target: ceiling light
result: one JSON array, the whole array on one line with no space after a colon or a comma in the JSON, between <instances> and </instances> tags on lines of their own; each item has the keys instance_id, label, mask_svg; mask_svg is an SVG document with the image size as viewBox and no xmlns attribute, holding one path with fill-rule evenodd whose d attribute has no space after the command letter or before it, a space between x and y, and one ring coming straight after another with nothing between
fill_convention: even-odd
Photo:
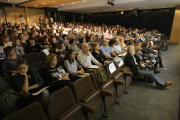
<instances>
[{"instance_id":1,"label":"ceiling light","mask_svg":"<svg viewBox=\"0 0 180 120\"><path fill-rule=\"evenodd\" d=\"M11 0L6 0L8 2Z\"/></svg>"},{"instance_id":2,"label":"ceiling light","mask_svg":"<svg viewBox=\"0 0 180 120\"><path fill-rule=\"evenodd\" d=\"M122 12L121 10L121 14L124 14L123 10Z\"/></svg>"},{"instance_id":3,"label":"ceiling light","mask_svg":"<svg viewBox=\"0 0 180 120\"><path fill-rule=\"evenodd\" d=\"M130 9L131 9L131 8L130 7Z\"/></svg>"},{"instance_id":4,"label":"ceiling light","mask_svg":"<svg viewBox=\"0 0 180 120\"><path fill-rule=\"evenodd\" d=\"M74 4L73 2L72 4Z\"/></svg>"},{"instance_id":5,"label":"ceiling light","mask_svg":"<svg viewBox=\"0 0 180 120\"><path fill-rule=\"evenodd\" d=\"M82 1L85 2L85 1L86 0Z\"/></svg>"},{"instance_id":6,"label":"ceiling light","mask_svg":"<svg viewBox=\"0 0 180 120\"><path fill-rule=\"evenodd\" d=\"M64 7L64 4L63 5Z\"/></svg>"},{"instance_id":7,"label":"ceiling light","mask_svg":"<svg viewBox=\"0 0 180 120\"><path fill-rule=\"evenodd\" d=\"M51 1L54 2L56 1Z\"/></svg>"},{"instance_id":8,"label":"ceiling light","mask_svg":"<svg viewBox=\"0 0 180 120\"><path fill-rule=\"evenodd\" d=\"M145 8L146 8L146 7L145 6Z\"/></svg>"},{"instance_id":9,"label":"ceiling light","mask_svg":"<svg viewBox=\"0 0 180 120\"><path fill-rule=\"evenodd\" d=\"M106 9L105 11L107 11Z\"/></svg>"},{"instance_id":10,"label":"ceiling light","mask_svg":"<svg viewBox=\"0 0 180 120\"><path fill-rule=\"evenodd\" d=\"M34 5L37 6L39 5Z\"/></svg>"},{"instance_id":11,"label":"ceiling light","mask_svg":"<svg viewBox=\"0 0 180 120\"><path fill-rule=\"evenodd\" d=\"M96 10L95 12L97 12Z\"/></svg>"},{"instance_id":12,"label":"ceiling light","mask_svg":"<svg viewBox=\"0 0 180 120\"><path fill-rule=\"evenodd\" d=\"M117 8L117 10L118 10L118 9Z\"/></svg>"},{"instance_id":13,"label":"ceiling light","mask_svg":"<svg viewBox=\"0 0 180 120\"><path fill-rule=\"evenodd\" d=\"M56 5L55 7L57 7Z\"/></svg>"},{"instance_id":14,"label":"ceiling light","mask_svg":"<svg viewBox=\"0 0 180 120\"><path fill-rule=\"evenodd\" d=\"M164 7L163 5L162 7Z\"/></svg>"},{"instance_id":15,"label":"ceiling light","mask_svg":"<svg viewBox=\"0 0 180 120\"><path fill-rule=\"evenodd\" d=\"M41 4L45 4L47 3L43 3Z\"/></svg>"}]
</instances>

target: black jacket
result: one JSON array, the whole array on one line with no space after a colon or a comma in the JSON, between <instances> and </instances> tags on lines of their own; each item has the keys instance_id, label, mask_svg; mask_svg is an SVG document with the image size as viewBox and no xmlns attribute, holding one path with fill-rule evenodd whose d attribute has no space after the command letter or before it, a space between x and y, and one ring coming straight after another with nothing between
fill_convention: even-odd
<instances>
[{"instance_id":1,"label":"black jacket","mask_svg":"<svg viewBox=\"0 0 180 120\"><path fill-rule=\"evenodd\" d=\"M141 65L139 64L135 64L135 62L132 56L128 53L127 53L125 57L125 62L126 66L131 67L129 68L134 68L139 67L141 70ZM132 71L134 76L138 76L138 71Z\"/></svg>"}]
</instances>

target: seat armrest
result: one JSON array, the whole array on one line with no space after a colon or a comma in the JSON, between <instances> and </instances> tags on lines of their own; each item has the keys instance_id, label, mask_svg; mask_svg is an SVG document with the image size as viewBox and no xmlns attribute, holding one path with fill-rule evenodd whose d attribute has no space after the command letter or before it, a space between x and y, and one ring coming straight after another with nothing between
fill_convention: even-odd
<instances>
[{"instance_id":1,"label":"seat armrest","mask_svg":"<svg viewBox=\"0 0 180 120\"><path fill-rule=\"evenodd\" d=\"M116 85L124 85L125 84L124 81L118 80L113 80L115 86Z\"/></svg>"},{"instance_id":2,"label":"seat armrest","mask_svg":"<svg viewBox=\"0 0 180 120\"><path fill-rule=\"evenodd\" d=\"M94 113L93 114L96 112L96 108L93 106L80 102L77 103L82 106L83 111L90 113Z\"/></svg>"},{"instance_id":3,"label":"seat armrest","mask_svg":"<svg viewBox=\"0 0 180 120\"><path fill-rule=\"evenodd\" d=\"M130 67L131 72L132 71L139 70L139 68L137 67L134 68Z\"/></svg>"},{"instance_id":4,"label":"seat armrest","mask_svg":"<svg viewBox=\"0 0 180 120\"><path fill-rule=\"evenodd\" d=\"M123 75L126 76L133 76L133 73L129 72L123 72Z\"/></svg>"},{"instance_id":5,"label":"seat armrest","mask_svg":"<svg viewBox=\"0 0 180 120\"><path fill-rule=\"evenodd\" d=\"M100 91L101 96L113 96L113 92L106 90L102 89L98 89L96 90Z\"/></svg>"}]
</instances>

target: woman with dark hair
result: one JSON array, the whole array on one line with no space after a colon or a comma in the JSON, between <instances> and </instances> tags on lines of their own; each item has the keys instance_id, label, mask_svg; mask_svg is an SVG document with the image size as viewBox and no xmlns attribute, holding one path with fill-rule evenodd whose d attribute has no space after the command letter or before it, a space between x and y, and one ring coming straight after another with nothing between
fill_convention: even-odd
<instances>
[{"instance_id":1,"label":"woman with dark hair","mask_svg":"<svg viewBox=\"0 0 180 120\"><path fill-rule=\"evenodd\" d=\"M8 46L12 46L12 42L10 41L9 40L9 36L8 35L4 35L2 39L3 45L4 43L4 48L6 48Z\"/></svg>"},{"instance_id":2,"label":"woman with dark hair","mask_svg":"<svg viewBox=\"0 0 180 120\"><path fill-rule=\"evenodd\" d=\"M35 43L39 43L38 39L37 39L36 35L33 31L30 33L30 37L34 39L35 41Z\"/></svg>"},{"instance_id":3,"label":"woman with dark hair","mask_svg":"<svg viewBox=\"0 0 180 120\"><path fill-rule=\"evenodd\" d=\"M44 24L43 20L41 16L39 16L39 20L40 26L44 26Z\"/></svg>"},{"instance_id":4,"label":"woman with dark hair","mask_svg":"<svg viewBox=\"0 0 180 120\"><path fill-rule=\"evenodd\" d=\"M3 29L2 34L2 38L4 35L8 35L9 37L8 32L8 30L7 29Z\"/></svg>"},{"instance_id":5,"label":"woman with dark hair","mask_svg":"<svg viewBox=\"0 0 180 120\"><path fill-rule=\"evenodd\" d=\"M46 90L45 90L38 95L37 96L33 96L30 94L35 93L37 92L44 87L44 83L43 80L36 70L32 68L28 68L28 65L26 60L22 58L17 61L17 64L18 72L15 76L14 79L15 83L19 89L19 92L25 99L27 105L31 104L35 102L38 102L38 98L43 98L49 95L49 92Z\"/></svg>"},{"instance_id":6,"label":"woman with dark hair","mask_svg":"<svg viewBox=\"0 0 180 120\"><path fill-rule=\"evenodd\" d=\"M149 42L147 41L143 41L141 44L142 50L141 50L143 54L146 54L149 59L156 59L156 64L155 62L154 66L157 70L157 66L159 63L160 69L164 70L168 70L167 69L163 67L162 60L161 56L158 54L159 53L152 50L154 49L149 48Z\"/></svg>"},{"instance_id":7,"label":"woman with dark hair","mask_svg":"<svg viewBox=\"0 0 180 120\"><path fill-rule=\"evenodd\" d=\"M50 53L46 58L45 64L45 68L43 70L43 77L45 85L45 86L49 86L50 84L50 87L48 88L52 93L60 89L65 86L70 86L71 83L69 78L69 74L67 73L65 73L65 71L62 66L58 64L58 62L57 55L53 53Z\"/></svg>"},{"instance_id":8,"label":"woman with dark hair","mask_svg":"<svg viewBox=\"0 0 180 120\"><path fill-rule=\"evenodd\" d=\"M57 47L58 41L56 35L53 35L50 43L53 49L55 49Z\"/></svg>"},{"instance_id":9,"label":"woman with dark hair","mask_svg":"<svg viewBox=\"0 0 180 120\"><path fill-rule=\"evenodd\" d=\"M92 46L92 52L91 53L95 59L101 63L103 65L104 64L108 64L109 63L108 60L105 59L104 55L100 49L99 43L98 42L94 42Z\"/></svg>"},{"instance_id":10,"label":"woman with dark hair","mask_svg":"<svg viewBox=\"0 0 180 120\"><path fill-rule=\"evenodd\" d=\"M76 81L74 80L80 79L74 75L79 74L84 74L84 71L82 67L75 59L75 54L73 50L67 50L66 54L64 60L65 58L64 65L66 69L70 75L70 80L72 81Z\"/></svg>"},{"instance_id":11,"label":"woman with dark hair","mask_svg":"<svg viewBox=\"0 0 180 120\"><path fill-rule=\"evenodd\" d=\"M43 44L42 42L41 47L44 49L49 49L47 50L53 49L52 45L51 45L49 41L48 43L48 36L44 36L43 39Z\"/></svg>"},{"instance_id":12,"label":"woman with dark hair","mask_svg":"<svg viewBox=\"0 0 180 120\"><path fill-rule=\"evenodd\" d=\"M27 45L25 49L26 54L36 52L40 52L42 49L40 45L35 43L35 41L31 36L28 41Z\"/></svg>"},{"instance_id":13,"label":"woman with dark hair","mask_svg":"<svg viewBox=\"0 0 180 120\"><path fill-rule=\"evenodd\" d=\"M63 40L63 31L60 31L59 34L59 40Z\"/></svg>"},{"instance_id":14,"label":"woman with dark hair","mask_svg":"<svg viewBox=\"0 0 180 120\"><path fill-rule=\"evenodd\" d=\"M75 54L78 55L81 51L81 49L75 44L75 40L73 39L72 39L69 41L70 45L69 47L68 45L68 49L70 49L74 50Z\"/></svg>"},{"instance_id":15,"label":"woman with dark hair","mask_svg":"<svg viewBox=\"0 0 180 120\"><path fill-rule=\"evenodd\" d=\"M23 47L24 49L26 47L27 43L26 41L23 33L20 33L18 37L21 42L21 44Z\"/></svg>"},{"instance_id":16,"label":"woman with dark hair","mask_svg":"<svg viewBox=\"0 0 180 120\"><path fill-rule=\"evenodd\" d=\"M57 48L56 47L55 52L57 55L58 60L62 60L65 56L66 52L66 49L64 45L64 42L60 40L58 43Z\"/></svg>"},{"instance_id":17,"label":"woman with dark hair","mask_svg":"<svg viewBox=\"0 0 180 120\"><path fill-rule=\"evenodd\" d=\"M67 48L69 45L68 35L64 34L63 35L62 37L64 41L64 44Z\"/></svg>"},{"instance_id":18,"label":"woman with dark hair","mask_svg":"<svg viewBox=\"0 0 180 120\"><path fill-rule=\"evenodd\" d=\"M88 44L90 52L91 51L93 43L94 43L93 40L94 42L94 37L90 36L92 37L89 37Z\"/></svg>"},{"instance_id":19,"label":"woman with dark hair","mask_svg":"<svg viewBox=\"0 0 180 120\"><path fill-rule=\"evenodd\" d=\"M7 46L9 47L6 47L5 52L7 56L8 57L4 59L2 65L2 70L4 73L8 73L10 76L12 74L16 74L17 72L17 70L16 63L19 58L20 58L22 57L15 54L14 48L10 47L12 46Z\"/></svg>"},{"instance_id":20,"label":"woman with dark hair","mask_svg":"<svg viewBox=\"0 0 180 120\"><path fill-rule=\"evenodd\" d=\"M19 39L17 39L13 41L12 46L14 48L16 55L20 55L21 56L25 54L24 48L23 47Z\"/></svg>"},{"instance_id":21,"label":"woman with dark hair","mask_svg":"<svg viewBox=\"0 0 180 120\"><path fill-rule=\"evenodd\" d=\"M109 47L111 51L112 52L113 52L119 55L120 54L125 53L123 52L119 52L117 48L115 46L116 40L115 39L111 39L109 42Z\"/></svg>"}]
</instances>

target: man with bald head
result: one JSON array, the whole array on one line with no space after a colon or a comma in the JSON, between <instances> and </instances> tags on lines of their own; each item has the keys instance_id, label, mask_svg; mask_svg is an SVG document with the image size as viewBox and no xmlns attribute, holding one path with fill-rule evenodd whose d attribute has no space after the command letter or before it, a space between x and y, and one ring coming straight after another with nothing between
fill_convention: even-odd
<instances>
[{"instance_id":1,"label":"man with bald head","mask_svg":"<svg viewBox=\"0 0 180 120\"><path fill-rule=\"evenodd\" d=\"M77 59L80 64L84 67L90 67L88 66L92 65L91 61L95 64L99 66L100 67L103 65L97 61L92 55L89 51L89 47L88 44L83 44L82 47L82 51L78 54Z\"/></svg>"}]
</instances>

